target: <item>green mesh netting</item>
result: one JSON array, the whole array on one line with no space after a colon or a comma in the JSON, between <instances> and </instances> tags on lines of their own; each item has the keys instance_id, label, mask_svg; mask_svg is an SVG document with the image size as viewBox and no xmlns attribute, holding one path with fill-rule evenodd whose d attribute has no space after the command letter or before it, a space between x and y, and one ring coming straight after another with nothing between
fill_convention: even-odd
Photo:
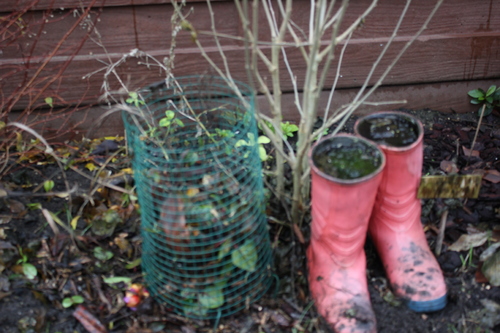
<instances>
[{"instance_id":1,"label":"green mesh netting","mask_svg":"<svg viewBox=\"0 0 500 333\"><path fill-rule=\"evenodd\" d=\"M164 301L176 312L190 318L207 319L229 315L244 308L262 296L270 286L271 270L271 251L264 208L264 198L261 163L258 154L257 133L253 110L254 97L248 86L238 83L247 103L242 102L220 77L182 77L161 87L154 87L138 104L143 106L136 112L123 112L127 139L133 158L134 175L141 212L143 244L142 268L151 294Z\"/></svg>"}]
</instances>

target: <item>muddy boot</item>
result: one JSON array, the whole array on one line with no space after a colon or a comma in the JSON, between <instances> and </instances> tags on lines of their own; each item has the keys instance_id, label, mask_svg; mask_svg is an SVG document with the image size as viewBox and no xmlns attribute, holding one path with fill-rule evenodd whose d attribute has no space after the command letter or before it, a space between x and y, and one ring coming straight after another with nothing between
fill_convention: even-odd
<instances>
[{"instance_id":1,"label":"muddy boot","mask_svg":"<svg viewBox=\"0 0 500 333\"><path fill-rule=\"evenodd\" d=\"M446 286L440 266L430 249L420 220L421 212L421 203L417 196L417 192L420 180L423 161L423 128L421 123L413 117L403 113L395 112L384 112L373 114L360 119L355 123L355 132L364 137L377 142L385 154L386 158L386 164L369 225L369 232L383 263L387 276L396 295L406 300L410 309L417 312L432 312L444 308L447 302L446 293Z\"/></svg>"},{"instance_id":2,"label":"muddy boot","mask_svg":"<svg viewBox=\"0 0 500 333\"><path fill-rule=\"evenodd\" d=\"M372 309L367 287L366 270L366 261L364 247L370 214L373 206L380 181L385 160L382 152L372 143L361 138L345 135L340 135L323 139L312 148L309 156L312 178L311 198L312 210L311 238L309 247L307 251L309 287L317 309L320 314L336 333L347 332L367 333L376 332L376 320ZM349 146L352 140L372 150L364 157L376 155L378 165L368 175L352 174L355 179L340 179L338 170L325 170L324 163L336 158L328 156L331 146ZM352 166L346 165L345 169L350 170ZM331 176L333 172L337 177Z\"/></svg>"}]
</instances>

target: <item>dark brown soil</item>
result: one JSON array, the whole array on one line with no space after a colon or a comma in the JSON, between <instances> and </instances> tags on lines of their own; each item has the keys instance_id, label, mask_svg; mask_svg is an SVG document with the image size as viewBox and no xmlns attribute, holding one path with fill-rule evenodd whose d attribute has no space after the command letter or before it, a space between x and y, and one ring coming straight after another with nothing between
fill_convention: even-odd
<instances>
[{"instance_id":1,"label":"dark brown soil","mask_svg":"<svg viewBox=\"0 0 500 333\"><path fill-rule=\"evenodd\" d=\"M218 321L193 321L169 312L168 308L149 298L141 303L136 311L126 307L122 301L126 287L125 283L105 284L102 277L112 275L132 278L134 282L142 283L140 267L126 269L125 265L140 257L139 217L132 206L123 205L122 196L109 190L89 193L94 184L76 172L67 169L65 177L68 184L78 184L77 198L70 203L65 198L29 196L35 187L59 170L58 166L42 153L24 152L24 158L20 160L21 154L12 153L0 182L0 189L7 189L11 194L3 199L0 191L0 332L87 332L83 325L73 316L76 306L62 308L62 299L78 294L84 298L83 305L90 315L110 332L164 332L183 333L204 332L273 333L284 332L327 332L327 328L317 315L308 294L305 264L305 252L309 230L307 218L301 231L307 240L302 244L291 229L280 224L284 215L278 204L271 201L268 211L271 240L275 247L275 281L266 296L241 313ZM448 304L444 310L428 314L417 314L390 298L391 294L378 256L368 240L366 247L368 265L367 270L373 307L377 317L379 333L422 332L500 332L500 310L485 307L484 299L500 304L500 287L490 286L480 272L480 254L487 248L488 243L465 252L448 251L448 247L471 228L492 231L492 241L500 242L500 179L495 172L500 171L500 117L494 114L483 119L472 158L463 153L470 150L479 118L474 114L443 114L429 110L408 111L423 121L425 130L424 174L435 174L456 171L461 174L479 172L485 175L478 200L424 200L422 220L430 246L434 249L442 211L446 206L449 212L443 250L438 259L444 271L449 291ZM110 237L95 237L84 219L80 219L73 238L59 225L60 234L56 236L41 211L31 204L37 203L67 222L66 212L75 217L85 197L87 193L94 199L94 207L107 207L121 203L120 213L125 218ZM88 154L94 147L85 145L74 165L89 173L83 166L90 160L101 164L105 158ZM20 247L28 262L36 266L39 275L30 281L20 271ZM127 157L120 157L106 168L116 175L128 165ZM114 253L113 259L105 261L96 259L93 251L97 246ZM65 178L59 173L54 178L56 191L66 191ZM100 212L98 208L83 211L88 220ZM62 145L55 150L60 154L77 149ZM354 118L344 130L351 131ZM127 240L125 247L119 238ZM92 332L105 332L97 329Z\"/></svg>"}]
</instances>

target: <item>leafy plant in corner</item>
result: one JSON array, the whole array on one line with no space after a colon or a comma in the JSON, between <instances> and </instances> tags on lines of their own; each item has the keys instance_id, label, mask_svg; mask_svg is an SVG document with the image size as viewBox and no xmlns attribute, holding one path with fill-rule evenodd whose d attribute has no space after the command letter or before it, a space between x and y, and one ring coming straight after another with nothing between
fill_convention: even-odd
<instances>
[{"instance_id":1,"label":"leafy plant in corner","mask_svg":"<svg viewBox=\"0 0 500 333\"><path fill-rule=\"evenodd\" d=\"M500 87L497 88L496 85L491 85L486 92L480 88L469 91L468 94L472 98L470 102L472 104L483 105L484 103L485 107L483 116L489 115L496 107L500 107ZM481 107L478 111L478 117L481 112Z\"/></svg>"}]
</instances>

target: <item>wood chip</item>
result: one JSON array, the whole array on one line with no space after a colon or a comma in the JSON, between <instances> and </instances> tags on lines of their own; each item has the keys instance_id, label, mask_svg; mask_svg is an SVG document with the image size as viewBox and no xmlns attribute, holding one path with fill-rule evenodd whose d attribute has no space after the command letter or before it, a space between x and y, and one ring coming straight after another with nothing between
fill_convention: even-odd
<instances>
[{"instance_id":1,"label":"wood chip","mask_svg":"<svg viewBox=\"0 0 500 333\"><path fill-rule=\"evenodd\" d=\"M80 304L74 312L73 315L84 327L89 333L107 333L107 331L103 324L92 314L83 306Z\"/></svg>"},{"instance_id":2,"label":"wood chip","mask_svg":"<svg viewBox=\"0 0 500 333\"><path fill-rule=\"evenodd\" d=\"M483 179L484 179L492 183L496 184L500 182L500 172L496 170L492 169L494 170L486 170L485 175L484 173Z\"/></svg>"}]
</instances>

